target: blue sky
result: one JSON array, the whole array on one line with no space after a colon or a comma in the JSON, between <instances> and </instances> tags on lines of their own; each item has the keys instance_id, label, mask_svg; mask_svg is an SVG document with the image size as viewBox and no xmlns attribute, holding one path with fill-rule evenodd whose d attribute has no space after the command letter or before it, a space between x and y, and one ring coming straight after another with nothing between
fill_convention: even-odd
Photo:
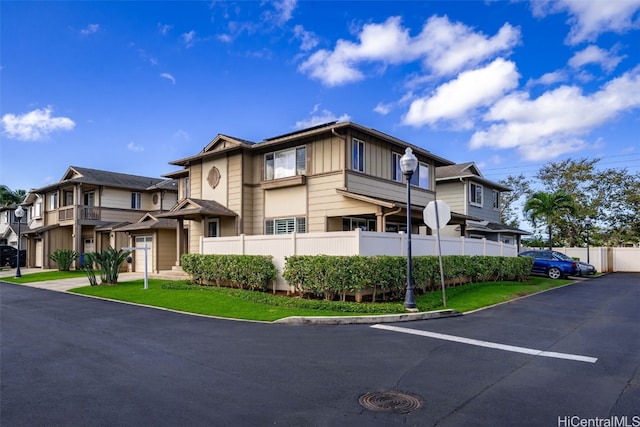
<instances>
[{"instance_id":1,"label":"blue sky","mask_svg":"<svg viewBox=\"0 0 640 427\"><path fill-rule=\"evenodd\" d=\"M569 158L601 158L602 167L627 167L632 174L640 171L640 0L476 1L216 1L190 2L0 1L1 28L0 79L1 156L0 183L15 189L37 188L59 180L70 165L157 177L177 169L169 161L196 154L219 133L256 141L332 120L349 120L387 133L456 162L476 161L487 178L497 180L509 174L533 175L545 162Z\"/></svg>"}]
</instances>

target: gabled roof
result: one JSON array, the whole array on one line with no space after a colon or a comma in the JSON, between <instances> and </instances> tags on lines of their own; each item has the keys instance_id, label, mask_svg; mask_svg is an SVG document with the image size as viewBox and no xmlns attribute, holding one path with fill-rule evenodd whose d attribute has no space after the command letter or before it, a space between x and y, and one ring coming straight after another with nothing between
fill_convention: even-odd
<instances>
[{"instance_id":1,"label":"gabled roof","mask_svg":"<svg viewBox=\"0 0 640 427\"><path fill-rule=\"evenodd\" d=\"M69 183L78 183L98 185L144 191L152 187L157 187L161 185L165 185L172 186L165 179L148 177L121 173L87 168L75 166L70 166L65 173L59 182L42 188L32 190L29 192L43 192L57 188L62 185Z\"/></svg>"},{"instance_id":2,"label":"gabled roof","mask_svg":"<svg viewBox=\"0 0 640 427\"><path fill-rule=\"evenodd\" d=\"M250 141L222 134L218 134L210 143L205 146L201 152L195 155L169 162L169 164L180 166L187 166L194 160L195 160L210 156L214 154L226 152L233 150L245 148L249 148L255 144Z\"/></svg>"},{"instance_id":3,"label":"gabled roof","mask_svg":"<svg viewBox=\"0 0 640 427\"><path fill-rule=\"evenodd\" d=\"M401 148L411 147L416 155L421 155L433 159L436 165L451 165L453 162L436 155L427 150L374 129L363 126L353 122L342 122L335 121L307 128L298 130L278 136L267 138L257 143L219 133L201 152L195 155L169 162L169 164L187 167L193 161L239 149L256 150L263 150L274 146L285 147L300 140L329 132L344 139L346 131L350 129L357 132L368 134ZM178 177L175 172L163 176Z\"/></svg>"},{"instance_id":4,"label":"gabled roof","mask_svg":"<svg viewBox=\"0 0 640 427\"><path fill-rule=\"evenodd\" d=\"M143 230L156 229L176 229L177 225L177 221L175 219L165 218L156 218L153 214L147 213L136 223L115 227L115 230L120 232L129 231Z\"/></svg>"},{"instance_id":5,"label":"gabled roof","mask_svg":"<svg viewBox=\"0 0 640 427\"><path fill-rule=\"evenodd\" d=\"M161 213L156 215L157 218L173 218L198 219L203 216L217 216L236 217L239 215L215 201L190 198L182 200L178 203L168 212Z\"/></svg>"},{"instance_id":6,"label":"gabled roof","mask_svg":"<svg viewBox=\"0 0 640 427\"><path fill-rule=\"evenodd\" d=\"M436 168L436 182L443 182L457 180L470 180L484 184L500 191L511 191L510 188L496 182L484 178L477 165L473 162L467 162L445 166L440 166Z\"/></svg>"}]
</instances>

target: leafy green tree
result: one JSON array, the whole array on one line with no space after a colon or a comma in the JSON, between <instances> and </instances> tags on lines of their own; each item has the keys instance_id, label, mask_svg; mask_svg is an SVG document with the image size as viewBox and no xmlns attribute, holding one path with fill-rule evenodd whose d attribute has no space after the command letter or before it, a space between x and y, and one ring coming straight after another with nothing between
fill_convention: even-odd
<instances>
[{"instance_id":1,"label":"leafy green tree","mask_svg":"<svg viewBox=\"0 0 640 427\"><path fill-rule=\"evenodd\" d=\"M500 210L500 219L502 223L514 227L520 227L520 221L518 213L522 205L517 206L517 203L524 197L531 193L531 186L530 181L522 174L516 176L512 175L507 176L505 179L499 181L499 183L511 189L511 191L501 193Z\"/></svg>"},{"instance_id":2,"label":"leafy green tree","mask_svg":"<svg viewBox=\"0 0 640 427\"><path fill-rule=\"evenodd\" d=\"M549 250L553 245L553 229L555 224L566 215L573 215L576 210L575 202L571 196L566 191L558 190L552 193L540 192L535 193L525 202L524 210L532 224L536 227L540 221L546 224L549 238L548 243Z\"/></svg>"},{"instance_id":3,"label":"leafy green tree","mask_svg":"<svg viewBox=\"0 0 640 427\"><path fill-rule=\"evenodd\" d=\"M12 190L8 187L0 184L0 206L7 205L16 204L21 203L24 199L26 194L26 190Z\"/></svg>"}]
</instances>

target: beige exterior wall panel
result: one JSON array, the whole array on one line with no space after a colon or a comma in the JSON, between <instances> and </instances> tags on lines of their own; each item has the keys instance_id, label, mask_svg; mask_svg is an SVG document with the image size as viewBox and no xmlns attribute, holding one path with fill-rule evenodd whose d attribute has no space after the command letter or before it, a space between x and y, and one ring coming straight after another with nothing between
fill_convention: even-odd
<instances>
[{"instance_id":1,"label":"beige exterior wall panel","mask_svg":"<svg viewBox=\"0 0 640 427\"><path fill-rule=\"evenodd\" d=\"M351 192L372 197L386 200L390 200L402 203L406 203L406 184L399 183L387 182L360 174L354 173L347 173L347 190ZM411 187L411 191L412 205L422 206L426 206L428 202L434 200L435 196L433 192L415 187Z\"/></svg>"},{"instance_id":2,"label":"beige exterior wall panel","mask_svg":"<svg viewBox=\"0 0 640 427\"><path fill-rule=\"evenodd\" d=\"M467 214L467 211L465 203L465 184L459 181L455 182L437 183L437 198L447 203L452 211L463 214Z\"/></svg>"},{"instance_id":3,"label":"beige exterior wall panel","mask_svg":"<svg viewBox=\"0 0 640 427\"><path fill-rule=\"evenodd\" d=\"M304 216L307 212L307 191L305 185L285 188L273 189L265 191L265 217L269 218L273 218L297 216Z\"/></svg>"},{"instance_id":4,"label":"beige exterior wall panel","mask_svg":"<svg viewBox=\"0 0 640 427\"><path fill-rule=\"evenodd\" d=\"M217 159L206 161L202 163L200 177L201 197L197 197L207 200L212 200L225 206L227 206L228 198L228 188L230 179L226 157ZM210 174L213 174L214 168L217 168L220 174L219 182L213 189L208 181L210 178Z\"/></svg>"},{"instance_id":5,"label":"beige exterior wall panel","mask_svg":"<svg viewBox=\"0 0 640 427\"><path fill-rule=\"evenodd\" d=\"M202 175L203 175L201 163L196 163L190 166L190 197L200 199L202 199Z\"/></svg>"}]
</instances>

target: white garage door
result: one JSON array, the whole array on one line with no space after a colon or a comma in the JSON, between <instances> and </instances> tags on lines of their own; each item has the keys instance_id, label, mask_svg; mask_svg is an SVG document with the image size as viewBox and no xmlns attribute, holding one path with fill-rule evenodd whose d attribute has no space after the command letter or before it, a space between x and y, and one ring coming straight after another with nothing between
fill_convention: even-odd
<instances>
[{"instance_id":1,"label":"white garage door","mask_svg":"<svg viewBox=\"0 0 640 427\"><path fill-rule=\"evenodd\" d=\"M147 266L148 272L152 272L154 263L153 258L153 236L137 236L135 239L135 248L143 248L146 244L149 249L147 251ZM134 256L135 262L134 267L136 272L144 272L145 268L145 250L136 250Z\"/></svg>"},{"instance_id":2,"label":"white garage door","mask_svg":"<svg viewBox=\"0 0 640 427\"><path fill-rule=\"evenodd\" d=\"M43 262L43 255L42 250L43 252L43 244L42 240L36 240L35 243L35 267L42 267L43 265L42 260Z\"/></svg>"}]
</instances>

